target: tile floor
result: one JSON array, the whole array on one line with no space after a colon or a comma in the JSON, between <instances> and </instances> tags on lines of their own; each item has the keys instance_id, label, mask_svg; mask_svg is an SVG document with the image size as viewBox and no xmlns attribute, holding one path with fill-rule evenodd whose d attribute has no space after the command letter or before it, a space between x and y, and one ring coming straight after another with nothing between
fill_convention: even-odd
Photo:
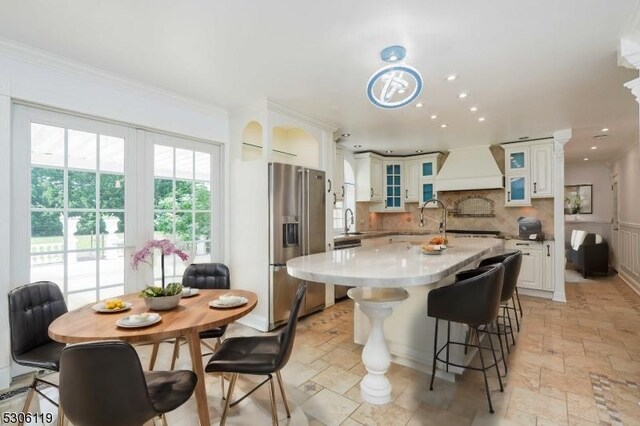
<instances>
[{"instance_id":1,"label":"tile floor","mask_svg":"<svg viewBox=\"0 0 640 426\"><path fill-rule=\"evenodd\" d=\"M388 374L393 386L392 403L384 406L374 406L361 402L358 384L365 371L360 359L361 347L353 343L352 332L353 304L348 300L300 322L293 354L283 373L289 399L295 407L291 420L287 424L282 403L278 403L281 424L340 425L575 425L640 425L640 297L616 277L594 279L592 283L567 283L567 304L522 296L525 314L522 328L509 358L509 373L505 380L505 393L499 392L495 376L491 376L491 393L496 413L488 414L481 375L475 372L465 373L456 384L436 379L434 392L428 390L429 375L393 363ZM268 393L266 386L230 412L229 425L255 425L270 424ZM206 380L212 424L218 424L220 416L220 389L218 376L211 376ZM195 402L191 401L167 416L170 425L196 425ZM0 411L20 409L24 395L0 403ZM165 344L160 351L160 368L168 368L172 345ZM238 324L229 328L229 335L252 334L252 330ZM249 390L257 378L245 377L238 381L241 390ZM44 400L34 402L33 409L56 412ZM178 368L189 368L190 362L184 345ZM143 366L148 359L149 346L139 346Z\"/></svg>"}]
</instances>

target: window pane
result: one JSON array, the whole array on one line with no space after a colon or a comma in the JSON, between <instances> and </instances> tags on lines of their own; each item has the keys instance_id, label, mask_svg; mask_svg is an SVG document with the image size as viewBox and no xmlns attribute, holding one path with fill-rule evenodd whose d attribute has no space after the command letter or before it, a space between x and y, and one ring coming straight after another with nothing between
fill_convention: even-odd
<instances>
[{"instance_id":1,"label":"window pane","mask_svg":"<svg viewBox=\"0 0 640 426\"><path fill-rule=\"evenodd\" d=\"M109 174L100 174L100 207L103 209L124 209L124 204L125 184L123 175Z\"/></svg>"},{"instance_id":2,"label":"window pane","mask_svg":"<svg viewBox=\"0 0 640 426\"><path fill-rule=\"evenodd\" d=\"M211 177L210 178L211 162L211 158L210 154L195 151L195 179L200 180L209 181Z\"/></svg>"},{"instance_id":3,"label":"window pane","mask_svg":"<svg viewBox=\"0 0 640 426\"><path fill-rule=\"evenodd\" d=\"M174 216L173 212L166 211L164 212L156 212L154 216L154 239L173 239L173 226Z\"/></svg>"},{"instance_id":4,"label":"window pane","mask_svg":"<svg viewBox=\"0 0 640 426\"><path fill-rule=\"evenodd\" d=\"M69 292L93 288L95 288L97 284L96 275L96 267L95 252L80 252L76 253L68 253L68 281L67 288Z\"/></svg>"},{"instance_id":5,"label":"window pane","mask_svg":"<svg viewBox=\"0 0 640 426\"><path fill-rule=\"evenodd\" d=\"M43 168L37 167L33 167L31 171L31 203L32 207L47 208L63 208L64 182L64 174L62 170Z\"/></svg>"},{"instance_id":6,"label":"window pane","mask_svg":"<svg viewBox=\"0 0 640 426\"><path fill-rule=\"evenodd\" d=\"M72 213L74 214L67 219L68 229L66 235L68 243L68 250L81 250L94 249L97 247L96 234L96 213Z\"/></svg>"},{"instance_id":7,"label":"window pane","mask_svg":"<svg viewBox=\"0 0 640 426\"><path fill-rule=\"evenodd\" d=\"M180 241L193 241L192 231L193 233L193 217L191 212L177 212L176 215L176 239Z\"/></svg>"},{"instance_id":8,"label":"window pane","mask_svg":"<svg viewBox=\"0 0 640 426\"><path fill-rule=\"evenodd\" d=\"M511 169L520 169L525 167L524 155L523 151L518 153L514 153L510 154L510 165Z\"/></svg>"},{"instance_id":9,"label":"window pane","mask_svg":"<svg viewBox=\"0 0 640 426\"><path fill-rule=\"evenodd\" d=\"M64 273L63 254L51 254L47 255L35 255L31 256L31 271L30 278L31 282L42 281L51 281L62 287L64 280Z\"/></svg>"},{"instance_id":10,"label":"window pane","mask_svg":"<svg viewBox=\"0 0 640 426\"><path fill-rule=\"evenodd\" d=\"M99 290L99 300L103 300L116 297L121 296L124 294L124 286L115 286L117 287L113 287Z\"/></svg>"},{"instance_id":11,"label":"window pane","mask_svg":"<svg viewBox=\"0 0 640 426\"><path fill-rule=\"evenodd\" d=\"M68 132L68 168L75 168L95 170L97 163L97 134L89 133L70 129Z\"/></svg>"},{"instance_id":12,"label":"window pane","mask_svg":"<svg viewBox=\"0 0 640 426\"><path fill-rule=\"evenodd\" d=\"M31 212L31 252L36 253L58 251L64 250L63 243L63 225L60 219L63 214L60 212Z\"/></svg>"},{"instance_id":13,"label":"window pane","mask_svg":"<svg viewBox=\"0 0 640 426\"><path fill-rule=\"evenodd\" d=\"M124 173L124 139L115 137L100 135L99 144L100 142L100 171L108 171Z\"/></svg>"},{"instance_id":14,"label":"window pane","mask_svg":"<svg viewBox=\"0 0 640 426\"><path fill-rule=\"evenodd\" d=\"M64 129L35 123L31 123L31 163L39 165L64 167Z\"/></svg>"},{"instance_id":15,"label":"window pane","mask_svg":"<svg viewBox=\"0 0 640 426\"><path fill-rule=\"evenodd\" d=\"M173 209L173 181L169 179L157 179L157 177L154 181L154 191L155 207L159 209L163 209L168 210Z\"/></svg>"},{"instance_id":16,"label":"window pane","mask_svg":"<svg viewBox=\"0 0 640 426\"><path fill-rule=\"evenodd\" d=\"M124 270L125 266L124 257L124 249L111 249L109 250L103 250L99 263L100 271L100 287L104 287L110 285L124 283Z\"/></svg>"},{"instance_id":17,"label":"window pane","mask_svg":"<svg viewBox=\"0 0 640 426\"><path fill-rule=\"evenodd\" d=\"M96 301L96 293L95 289L90 291L87 291L79 293L69 294L67 300L67 305L69 310L73 310L79 308L88 304L95 303Z\"/></svg>"},{"instance_id":18,"label":"window pane","mask_svg":"<svg viewBox=\"0 0 640 426\"><path fill-rule=\"evenodd\" d=\"M196 252L195 257L193 261L195 263L204 263L211 262L211 242L197 242L196 245Z\"/></svg>"},{"instance_id":19,"label":"window pane","mask_svg":"<svg viewBox=\"0 0 640 426\"><path fill-rule=\"evenodd\" d=\"M193 160L194 151L181 149L175 149L176 161L176 178L182 178L193 179Z\"/></svg>"},{"instance_id":20,"label":"window pane","mask_svg":"<svg viewBox=\"0 0 640 426\"><path fill-rule=\"evenodd\" d=\"M212 237L210 235L211 227L211 213L195 213L195 236L196 240L208 240Z\"/></svg>"},{"instance_id":21,"label":"window pane","mask_svg":"<svg viewBox=\"0 0 640 426\"><path fill-rule=\"evenodd\" d=\"M163 177L167 177L171 178L174 176L173 169L173 148L160 145L154 145L154 176Z\"/></svg>"},{"instance_id":22,"label":"window pane","mask_svg":"<svg viewBox=\"0 0 640 426\"><path fill-rule=\"evenodd\" d=\"M181 210L187 210L192 209L193 205L193 185L191 181L176 180L176 209Z\"/></svg>"},{"instance_id":23,"label":"window pane","mask_svg":"<svg viewBox=\"0 0 640 426\"><path fill-rule=\"evenodd\" d=\"M203 182L195 182L195 199L196 197L195 206L196 210L211 210L210 191L210 184Z\"/></svg>"},{"instance_id":24,"label":"window pane","mask_svg":"<svg viewBox=\"0 0 640 426\"><path fill-rule=\"evenodd\" d=\"M69 184L68 203L69 208L96 208L96 172L88 172L68 171L68 186Z\"/></svg>"},{"instance_id":25,"label":"window pane","mask_svg":"<svg viewBox=\"0 0 640 426\"><path fill-rule=\"evenodd\" d=\"M119 213L102 213L100 216L101 220L100 227L100 232L101 236L100 243L100 248L107 248L120 247L124 246L124 212Z\"/></svg>"},{"instance_id":26,"label":"window pane","mask_svg":"<svg viewBox=\"0 0 640 426\"><path fill-rule=\"evenodd\" d=\"M429 162L422 164L422 176L432 176L433 174L433 163Z\"/></svg>"}]
</instances>

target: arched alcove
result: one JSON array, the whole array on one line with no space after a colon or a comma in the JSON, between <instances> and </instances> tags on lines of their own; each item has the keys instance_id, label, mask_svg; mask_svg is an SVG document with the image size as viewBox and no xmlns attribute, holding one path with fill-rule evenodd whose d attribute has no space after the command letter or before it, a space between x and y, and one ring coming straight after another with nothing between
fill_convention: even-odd
<instances>
[{"instance_id":1,"label":"arched alcove","mask_svg":"<svg viewBox=\"0 0 640 426\"><path fill-rule=\"evenodd\" d=\"M242 161L251 161L263 158L263 149L264 145L262 125L256 121L250 121L245 127L242 134Z\"/></svg>"},{"instance_id":2,"label":"arched alcove","mask_svg":"<svg viewBox=\"0 0 640 426\"><path fill-rule=\"evenodd\" d=\"M304 130L296 127L285 127L279 126L273 128L272 151L271 159L274 161L311 167L320 167L319 148L319 142L312 136Z\"/></svg>"}]
</instances>

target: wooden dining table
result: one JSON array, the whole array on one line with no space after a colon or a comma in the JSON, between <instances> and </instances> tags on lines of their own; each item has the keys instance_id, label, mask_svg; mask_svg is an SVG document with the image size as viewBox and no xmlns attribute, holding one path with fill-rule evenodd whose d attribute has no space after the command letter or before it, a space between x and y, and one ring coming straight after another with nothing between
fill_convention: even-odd
<instances>
[{"instance_id":1,"label":"wooden dining table","mask_svg":"<svg viewBox=\"0 0 640 426\"><path fill-rule=\"evenodd\" d=\"M116 321L126 316L148 312L144 299L137 294L130 294L120 297L123 301L133 303L130 309L115 313L98 313L92 308L93 304L71 311L59 317L50 324L48 334L54 340L64 343L74 343L103 340L122 340L131 343L156 342L168 339L183 337L187 340L193 367L198 379L194 393L196 398L199 419L201 425L210 425L210 421L206 395L204 370L200 345L199 332L228 324L252 311L257 304L257 294L243 290L208 290L200 289L198 294L192 297L182 298L179 305L173 309L165 311L157 311L161 316L161 321L145 327L135 328L123 328L116 325ZM208 303L226 293L247 298L248 302L241 306L230 308L211 308Z\"/></svg>"}]
</instances>

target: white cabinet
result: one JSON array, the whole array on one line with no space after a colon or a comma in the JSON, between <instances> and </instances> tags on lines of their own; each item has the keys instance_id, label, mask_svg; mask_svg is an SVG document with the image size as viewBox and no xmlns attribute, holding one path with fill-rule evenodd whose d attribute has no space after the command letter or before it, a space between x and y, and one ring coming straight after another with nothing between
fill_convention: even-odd
<instances>
[{"instance_id":1,"label":"white cabinet","mask_svg":"<svg viewBox=\"0 0 640 426\"><path fill-rule=\"evenodd\" d=\"M437 174L438 164L441 154L429 154L405 159L405 202L414 202L423 203L432 198L436 198L437 194L434 192L435 178ZM427 207L438 207L435 204Z\"/></svg>"},{"instance_id":2,"label":"white cabinet","mask_svg":"<svg viewBox=\"0 0 640 426\"><path fill-rule=\"evenodd\" d=\"M333 198L334 204L338 201L343 200L345 191L344 182L344 153L342 149L336 148L333 167L333 179L330 190L333 192Z\"/></svg>"},{"instance_id":3,"label":"white cabinet","mask_svg":"<svg viewBox=\"0 0 640 426\"><path fill-rule=\"evenodd\" d=\"M531 171L532 187L531 196L532 198L553 197L553 145L551 144L531 146Z\"/></svg>"},{"instance_id":4,"label":"white cabinet","mask_svg":"<svg viewBox=\"0 0 640 426\"><path fill-rule=\"evenodd\" d=\"M404 178L405 188L405 202L420 202L420 177L422 160L418 159L405 160L404 168L405 174Z\"/></svg>"},{"instance_id":5,"label":"white cabinet","mask_svg":"<svg viewBox=\"0 0 640 426\"><path fill-rule=\"evenodd\" d=\"M355 154L356 164L356 201L370 201L381 202L383 199L383 162L382 157L372 153Z\"/></svg>"},{"instance_id":6,"label":"white cabinet","mask_svg":"<svg viewBox=\"0 0 640 426\"><path fill-rule=\"evenodd\" d=\"M531 198L553 197L553 143L546 141L541 141L514 143L503 145L505 152L505 206L531 206Z\"/></svg>"},{"instance_id":7,"label":"white cabinet","mask_svg":"<svg viewBox=\"0 0 640 426\"><path fill-rule=\"evenodd\" d=\"M400 211L404 209L404 198L403 168L404 164L402 159L395 159L391 160L386 160L383 162L384 178L383 180L384 184L384 209L387 211Z\"/></svg>"},{"instance_id":8,"label":"white cabinet","mask_svg":"<svg viewBox=\"0 0 640 426\"><path fill-rule=\"evenodd\" d=\"M547 241L541 242L535 241L513 240L509 240L505 242L505 249L510 250L519 250L523 253L521 267L517 285L520 288L550 291L554 291L554 264L553 260L554 252L554 245L553 241Z\"/></svg>"}]
</instances>

